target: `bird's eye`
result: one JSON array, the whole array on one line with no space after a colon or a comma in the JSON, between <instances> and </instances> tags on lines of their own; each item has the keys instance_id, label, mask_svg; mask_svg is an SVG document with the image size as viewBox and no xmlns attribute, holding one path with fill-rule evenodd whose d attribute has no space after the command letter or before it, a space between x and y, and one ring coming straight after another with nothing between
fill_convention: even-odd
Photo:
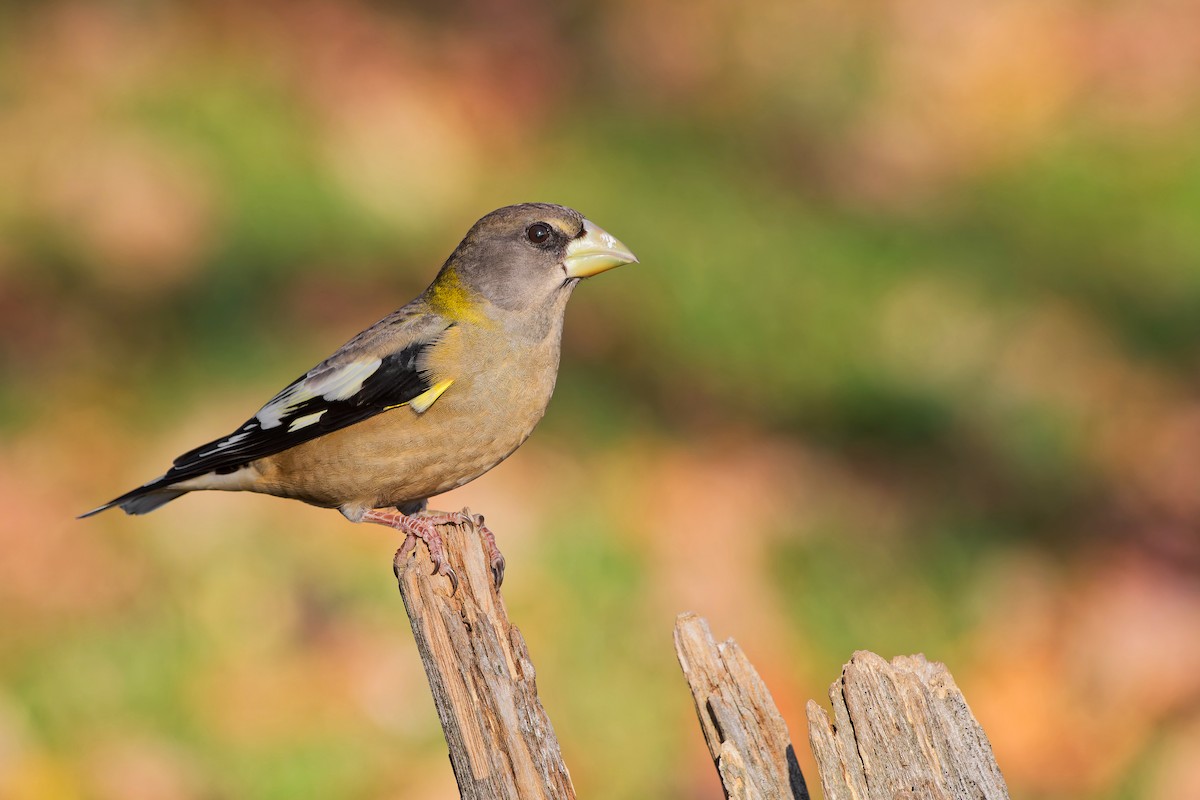
<instances>
[{"instance_id":1,"label":"bird's eye","mask_svg":"<svg viewBox=\"0 0 1200 800\"><path fill-rule=\"evenodd\" d=\"M539 245L545 244L551 238L551 230L550 226L542 222L537 222L528 227L526 231L526 236L528 240L534 244Z\"/></svg>"}]
</instances>

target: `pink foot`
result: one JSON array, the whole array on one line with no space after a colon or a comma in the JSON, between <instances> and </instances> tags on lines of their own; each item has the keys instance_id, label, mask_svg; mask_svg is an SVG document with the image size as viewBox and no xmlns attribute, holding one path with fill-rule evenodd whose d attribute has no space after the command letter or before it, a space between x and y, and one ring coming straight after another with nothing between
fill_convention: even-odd
<instances>
[{"instance_id":1,"label":"pink foot","mask_svg":"<svg viewBox=\"0 0 1200 800\"><path fill-rule=\"evenodd\" d=\"M504 578L506 562L503 556L498 549L494 535L484 523L484 517L479 514L472 514L468 508L464 507L461 512L423 512L421 518L435 525L452 524L461 527L467 525L473 526L482 537L488 552L490 569L497 589L501 586Z\"/></svg>"},{"instance_id":2,"label":"pink foot","mask_svg":"<svg viewBox=\"0 0 1200 800\"><path fill-rule=\"evenodd\" d=\"M433 574L448 576L452 585L452 593L456 592L458 587L458 578L446 559L442 538L435 527L437 523L426 517L405 515L398 512L375 510L368 510L360 521L386 525L400 531L406 535L394 558L394 572L399 576L401 563L409 557L415 548L418 539L426 543L434 567Z\"/></svg>"}]
</instances>

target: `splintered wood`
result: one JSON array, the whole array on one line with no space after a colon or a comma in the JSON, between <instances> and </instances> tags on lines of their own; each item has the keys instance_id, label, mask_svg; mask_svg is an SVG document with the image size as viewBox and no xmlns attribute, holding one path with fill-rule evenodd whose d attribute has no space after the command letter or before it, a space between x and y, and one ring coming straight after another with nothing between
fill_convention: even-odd
<instances>
[{"instance_id":1,"label":"splintered wood","mask_svg":"<svg viewBox=\"0 0 1200 800\"><path fill-rule=\"evenodd\" d=\"M400 588L446 738L461 797L470 800L574 800L575 792L550 723L537 697L533 666L520 632L509 623L503 602L494 587L483 542L474 526L441 526L448 561L460 579L455 594L447 577L433 575L428 551L422 546L396 567ZM811 700L807 710L809 735L826 800L1008 800L1007 790L985 735L945 667L919 656L899 657L889 663L871 652L856 652L830 690L833 718ZM809 795L786 725L761 678L734 640L717 644L705 620L693 614L681 614L675 624L675 645L709 750L727 797L737 800L807 800Z\"/></svg>"},{"instance_id":2,"label":"splintered wood","mask_svg":"<svg viewBox=\"0 0 1200 800\"><path fill-rule=\"evenodd\" d=\"M767 688L743 652L732 639L717 645L706 621L694 614L686 613L676 618L675 645L679 661L692 693L700 724L727 797L739 800L770 800L788 798L807 800L808 792L793 749L787 727Z\"/></svg>"},{"instance_id":3,"label":"splintered wood","mask_svg":"<svg viewBox=\"0 0 1200 800\"><path fill-rule=\"evenodd\" d=\"M896 658L890 663L871 652L857 651L829 691L835 720L812 700L807 707L809 735L826 800L1007 800L1008 793L987 738L944 665L927 661L922 655ZM717 645L705 620L693 614L681 614L674 629L677 654L693 696L700 724L727 797L739 800L808 798L807 790L785 724L760 677L733 639Z\"/></svg>"},{"instance_id":4,"label":"splintered wood","mask_svg":"<svg viewBox=\"0 0 1200 800\"><path fill-rule=\"evenodd\" d=\"M449 578L431 575L433 568L426 547L418 546L405 562L396 564L398 583L446 738L461 797L470 800L572 800L576 796L553 729L537 697L534 670L521 632L509 622L503 602L494 586L481 538L472 525L462 529L449 525L439 527L449 562L459 577L458 591L452 594Z\"/></svg>"},{"instance_id":5,"label":"splintered wood","mask_svg":"<svg viewBox=\"0 0 1200 800\"><path fill-rule=\"evenodd\" d=\"M922 655L898 657L889 662L872 653L859 650L844 667L841 679L831 685L829 693L834 715L832 723L826 711L810 700L807 707L810 741L818 766L826 800L864 800L869 797L892 800L965 800L969 799L1008 800L1008 792L987 738L944 664L928 662Z\"/></svg>"}]
</instances>

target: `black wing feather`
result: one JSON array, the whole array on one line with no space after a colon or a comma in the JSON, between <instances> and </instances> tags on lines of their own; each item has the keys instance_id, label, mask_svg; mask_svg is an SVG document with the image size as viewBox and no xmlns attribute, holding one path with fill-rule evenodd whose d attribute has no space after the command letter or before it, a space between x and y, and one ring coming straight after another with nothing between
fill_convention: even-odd
<instances>
[{"instance_id":1,"label":"black wing feather","mask_svg":"<svg viewBox=\"0 0 1200 800\"><path fill-rule=\"evenodd\" d=\"M379 367L363 383L358 391L347 399L330 401L319 396L306 400L290 409L279 425L264 428L257 417L252 417L236 432L193 449L177 458L169 471L156 484L167 485L211 472L222 473L232 472L254 460L274 454L369 418L386 410L409 402L431 388L431 382L418 367L418 361L431 340L411 344L383 358ZM317 412L324 412L318 421L295 430L289 430L289 422ZM307 379L307 374L289 385L289 389ZM243 437L232 444L224 444L239 436Z\"/></svg>"}]
</instances>

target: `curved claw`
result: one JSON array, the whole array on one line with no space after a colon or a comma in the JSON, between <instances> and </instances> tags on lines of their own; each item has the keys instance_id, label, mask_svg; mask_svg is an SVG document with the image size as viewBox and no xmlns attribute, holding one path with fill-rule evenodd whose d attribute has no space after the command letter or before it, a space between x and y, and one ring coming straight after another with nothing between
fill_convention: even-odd
<instances>
[{"instance_id":1,"label":"curved claw","mask_svg":"<svg viewBox=\"0 0 1200 800\"><path fill-rule=\"evenodd\" d=\"M363 521L387 525L405 534L405 539L394 557L393 568L398 578L404 563L413 554L418 538L426 543L434 568L433 575L443 575L449 578L452 586L452 595L457 592L459 585L458 576L448 563L441 536L435 526L443 524L452 524L460 527L470 525L483 537L489 558L489 566L495 586L498 590L504 579L506 563L496 544L494 535L485 524L483 515L471 513L465 506L460 512L449 513L421 511L417 514L409 515L401 513L370 510L362 517Z\"/></svg>"},{"instance_id":2,"label":"curved claw","mask_svg":"<svg viewBox=\"0 0 1200 800\"><path fill-rule=\"evenodd\" d=\"M456 594L459 586L459 580L455 571L447 562L444 561L434 567L433 575L444 575L451 581L451 595Z\"/></svg>"},{"instance_id":3,"label":"curved claw","mask_svg":"<svg viewBox=\"0 0 1200 800\"><path fill-rule=\"evenodd\" d=\"M482 514L470 514L469 509L464 508L462 513L469 518L479 534L484 540L490 560L490 566L495 586L498 590L503 582L506 564L504 557L500 552L496 543L494 535L486 525Z\"/></svg>"},{"instance_id":4,"label":"curved claw","mask_svg":"<svg viewBox=\"0 0 1200 800\"><path fill-rule=\"evenodd\" d=\"M396 552L393 561L393 571L398 580L402 572L404 564L414 552L419 539L425 542L434 566L433 575L445 575L451 580L452 594L457 592L459 582L457 576L448 563L441 537L436 528L428 519L387 512L371 511L364 517L364 521L374 522L392 527L406 534L401 546Z\"/></svg>"}]
</instances>

